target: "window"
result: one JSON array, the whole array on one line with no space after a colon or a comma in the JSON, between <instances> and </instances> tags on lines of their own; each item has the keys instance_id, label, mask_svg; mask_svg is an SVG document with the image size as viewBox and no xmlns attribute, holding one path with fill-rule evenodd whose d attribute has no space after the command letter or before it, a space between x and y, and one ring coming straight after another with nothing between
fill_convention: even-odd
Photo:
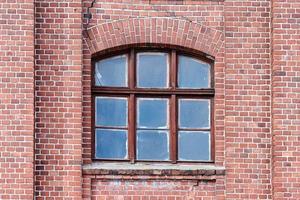
<instances>
[{"instance_id":1,"label":"window","mask_svg":"<svg viewBox=\"0 0 300 200\"><path fill-rule=\"evenodd\" d=\"M162 161L175 163L180 162L212 162L214 157L213 145L214 141L212 123L212 110L214 93L212 77L213 69L212 61L202 56L189 55L176 50L145 49L139 48L121 52L105 57L101 56L93 60L93 76L92 87L94 116L93 121L93 159L98 160L108 160L138 162L143 161Z\"/></svg>"}]
</instances>

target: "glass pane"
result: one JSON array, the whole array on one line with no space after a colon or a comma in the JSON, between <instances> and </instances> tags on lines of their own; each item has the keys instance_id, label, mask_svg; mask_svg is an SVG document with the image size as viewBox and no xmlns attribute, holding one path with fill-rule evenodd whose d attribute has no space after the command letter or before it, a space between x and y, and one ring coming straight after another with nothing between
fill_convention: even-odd
<instances>
[{"instance_id":1,"label":"glass pane","mask_svg":"<svg viewBox=\"0 0 300 200\"><path fill-rule=\"evenodd\" d=\"M138 98L137 115L138 122L137 124L138 128L167 128L168 120L168 99L164 99L144 98Z\"/></svg>"},{"instance_id":2,"label":"glass pane","mask_svg":"<svg viewBox=\"0 0 300 200\"><path fill-rule=\"evenodd\" d=\"M168 81L169 77L168 76L168 54L166 53L138 53L137 56L137 87L148 88L164 88L168 87Z\"/></svg>"},{"instance_id":3,"label":"glass pane","mask_svg":"<svg viewBox=\"0 0 300 200\"><path fill-rule=\"evenodd\" d=\"M178 84L180 88L194 88L192 89L201 88L209 88L210 86L210 65L199 60L189 57L183 56L179 56L178 73Z\"/></svg>"},{"instance_id":4,"label":"glass pane","mask_svg":"<svg viewBox=\"0 0 300 200\"><path fill-rule=\"evenodd\" d=\"M122 87L127 87L127 57L124 55L120 56L118 56L102 60L96 63L95 76L95 84L98 86Z\"/></svg>"},{"instance_id":5,"label":"glass pane","mask_svg":"<svg viewBox=\"0 0 300 200\"><path fill-rule=\"evenodd\" d=\"M182 128L209 128L210 126L210 100L202 99L180 99L179 102L179 127Z\"/></svg>"},{"instance_id":6,"label":"glass pane","mask_svg":"<svg viewBox=\"0 0 300 200\"><path fill-rule=\"evenodd\" d=\"M210 159L210 132L192 131L179 131L179 135L178 148L179 160L185 160L200 161L198 160L205 161L209 161Z\"/></svg>"},{"instance_id":7,"label":"glass pane","mask_svg":"<svg viewBox=\"0 0 300 200\"><path fill-rule=\"evenodd\" d=\"M167 131L149 130L138 130L137 133L137 159L140 160L169 160L169 144L168 133Z\"/></svg>"},{"instance_id":8,"label":"glass pane","mask_svg":"<svg viewBox=\"0 0 300 200\"><path fill-rule=\"evenodd\" d=\"M96 125L99 126L115 126L122 127L127 126L127 121L128 105L127 100L126 98L106 97L96 97Z\"/></svg>"},{"instance_id":9,"label":"glass pane","mask_svg":"<svg viewBox=\"0 0 300 200\"><path fill-rule=\"evenodd\" d=\"M104 129L103 129L96 129L96 158L109 159L126 159L127 157L127 147L128 149L127 140L127 131L125 130Z\"/></svg>"}]
</instances>

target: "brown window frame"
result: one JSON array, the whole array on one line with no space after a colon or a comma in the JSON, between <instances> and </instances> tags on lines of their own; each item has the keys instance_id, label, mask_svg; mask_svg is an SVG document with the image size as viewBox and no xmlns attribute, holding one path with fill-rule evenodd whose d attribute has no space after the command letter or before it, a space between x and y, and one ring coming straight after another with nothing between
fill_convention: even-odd
<instances>
[{"instance_id":1,"label":"brown window frame","mask_svg":"<svg viewBox=\"0 0 300 200\"><path fill-rule=\"evenodd\" d=\"M92 57L91 81L92 85L91 89L92 99L91 113L92 113L91 121L92 127L92 160L97 161L106 161L110 162L115 161L132 162L130 163L141 162L149 162L186 163L214 163L215 159L215 155L214 118L214 97L215 93L214 86L214 62L211 57L202 53L193 52L176 48L167 48L163 46L154 47L134 47L103 52ZM167 97L169 100L169 114L170 118L169 120L170 160L166 161L148 160L136 160L136 97ZM128 97L128 159L100 159L95 157L95 132L96 128L95 123L95 100L97 96ZM178 145L177 134L179 130L177 121L178 117L178 98L199 99L210 99L210 129L189 129L187 130L210 131L210 156L211 160L207 161L183 161L177 160L178 156ZM136 88L136 53L155 52L168 53L169 57L169 87L156 89L148 88ZM211 68L210 80L211 88L195 89L181 89L177 87L178 61L178 55L191 57L205 62L209 64ZM95 63L103 59L126 54L128 58L128 87L116 87L96 86L94 77L95 73Z\"/></svg>"}]
</instances>

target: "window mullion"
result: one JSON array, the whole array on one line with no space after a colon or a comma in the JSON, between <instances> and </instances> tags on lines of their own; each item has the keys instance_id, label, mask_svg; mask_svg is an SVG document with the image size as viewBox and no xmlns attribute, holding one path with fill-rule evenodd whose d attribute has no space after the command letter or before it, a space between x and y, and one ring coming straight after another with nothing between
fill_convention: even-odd
<instances>
[{"instance_id":1,"label":"window mullion","mask_svg":"<svg viewBox=\"0 0 300 200\"><path fill-rule=\"evenodd\" d=\"M129 67L128 65L129 69L128 71L129 81L129 87L131 90L135 88L135 79L136 81L135 76L135 54L134 49L131 49L130 53L129 54Z\"/></svg>"},{"instance_id":2,"label":"window mullion","mask_svg":"<svg viewBox=\"0 0 300 200\"><path fill-rule=\"evenodd\" d=\"M128 149L129 159L133 164L135 161L135 157L136 139L136 125L135 121L136 119L135 115L136 111L135 100L135 96L134 94L130 94L129 99L129 110L128 115L129 113L128 120L129 118L128 137Z\"/></svg>"},{"instance_id":3,"label":"window mullion","mask_svg":"<svg viewBox=\"0 0 300 200\"><path fill-rule=\"evenodd\" d=\"M170 76L171 88L174 89L176 88L177 70L177 66L176 51L174 50L172 50L171 55L171 63Z\"/></svg>"},{"instance_id":4,"label":"window mullion","mask_svg":"<svg viewBox=\"0 0 300 200\"><path fill-rule=\"evenodd\" d=\"M171 163L176 163L177 159L177 110L176 95L171 95L170 106L170 160L173 162Z\"/></svg>"},{"instance_id":5,"label":"window mullion","mask_svg":"<svg viewBox=\"0 0 300 200\"><path fill-rule=\"evenodd\" d=\"M172 96L171 94L170 105L170 159L172 163L176 163L177 159L177 109L176 96L174 93ZM171 83L171 87L174 91L176 89L177 83L176 85L177 79L177 58L176 51L172 49L171 54L170 79Z\"/></svg>"},{"instance_id":6,"label":"window mullion","mask_svg":"<svg viewBox=\"0 0 300 200\"><path fill-rule=\"evenodd\" d=\"M135 151L136 146L135 141L136 130L135 125L136 125L135 118L135 111L136 113L135 106L135 95L132 93L130 93L129 96L129 114L128 119L129 117L128 137L128 149L129 159L133 164L135 161ZM129 82L129 87L130 91L134 90L135 86L135 54L134 49L131 49L129 55L129 68L128 72Z\"/></svg>"}]
</instances>

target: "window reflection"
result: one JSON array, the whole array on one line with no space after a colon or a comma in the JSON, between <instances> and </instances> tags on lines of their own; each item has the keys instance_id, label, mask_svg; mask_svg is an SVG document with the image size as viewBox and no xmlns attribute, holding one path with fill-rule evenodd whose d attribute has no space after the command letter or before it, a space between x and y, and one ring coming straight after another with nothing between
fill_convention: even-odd
<instances>
[{"instance_id":1,"label":"window reflection","mask_svg":"<svg viewBox=\"0 0 300 200\"><path fill-rule=\"evenodd\" d=\"M125 87L128 85L127 76L127 67L128 69L127 62L127 58L126 54L121 56L117 56L110 58L104 59L100 61L97 62L95 68L95 85L100 86L121 87Z\"/></svg>"},{"instance_id":2,"label":"window reflection","mask_svg":"<svg viewBox=\"0 0 300 200\"><path fill-rule=\"evenodd\" d=\"M153 52L149 53L138 53L137 56L137 87L146 88L164 88L168 87L168 72L169 74L168 54L166 53L156 53Z\"/></svg>"},{"instance_id":3,"label":"window reflection","mask_svg":"<svg viewBox=\"0 0 300 200\"><path fill-rule=\"evenodd\" d=\"M205 88L209 88L210 86L210 65L199 60L190 57L184 56L179 56L178 73L178 84L180 88L189 88L194 89Z\"/></svg>"}]
</instances>

